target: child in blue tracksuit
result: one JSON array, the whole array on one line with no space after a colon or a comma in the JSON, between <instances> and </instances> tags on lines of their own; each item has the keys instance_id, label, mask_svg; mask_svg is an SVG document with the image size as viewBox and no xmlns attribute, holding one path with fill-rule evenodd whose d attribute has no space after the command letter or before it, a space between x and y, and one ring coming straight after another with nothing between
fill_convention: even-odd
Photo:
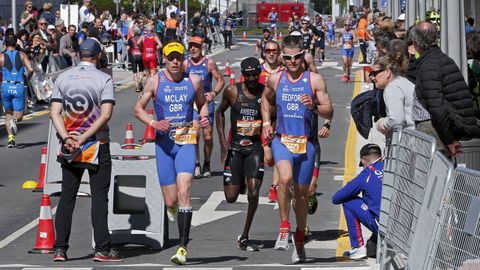
<instances>
[{"instance_id":1,"label":"child in blue tracksuit","mask_svg":"<svg viewBox=\"0 0 480 270\"><path fill-rule=\"evenodd\" d=\"M378 231L378 223L380 212L380 207L382 187L384 162L381 159L381 150L379 146L375 144L368 144L363 146L360 152L360 166L364 167L363 171L332 196L332 204L342 204L349 234L352 250L346 251L343 255L355 259L359 259L367 256L366 248L361 231L361 223L372 232L372 242L376 243Z\"/></svg>"}]
</instances>

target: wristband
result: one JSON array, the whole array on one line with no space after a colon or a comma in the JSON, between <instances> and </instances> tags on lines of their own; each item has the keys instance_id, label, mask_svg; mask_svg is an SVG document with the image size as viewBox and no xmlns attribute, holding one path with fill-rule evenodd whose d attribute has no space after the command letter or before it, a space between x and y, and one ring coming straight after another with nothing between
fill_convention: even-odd
<instances>
[{"instance_id":1,"label":"wristband","mask_svg":"<svg viewBox=\"0 0 480 270\"><path fill-rule=\"evenodd\" d=\"M149 126L154 127L154 125L152 125L156 122L155 121L153 118L149 123Z\"/></svg>"},{"instance_id":2,"label":"wristband","mask_svg":"<svg viewBox=\"0 0 480 270\"><path fill-rule=\"evenodd\" d=\"M270 126L271 125L270 122L263 122L262 125L262 127Z\"/></svg>"},{"instance_id":3,"label":"wristband","mask_svg":"<svg viewBox=\"0 0 480 270\"><path fill-rule=\"evenodd\" d=\"M326 123L322 126L325 127L330 130L331 125L329 124L331 123Z\"/></svg>"},{"instance_id":4,"label":"wristband","mask_svg":"<svg viewBox=\"0 0 480 270\"><path fill-rule=\"evenodd\" d=\"M215 98L218 94L218 92L214 91L212 91L215 95Z\"/></svg>"}]
</instances>

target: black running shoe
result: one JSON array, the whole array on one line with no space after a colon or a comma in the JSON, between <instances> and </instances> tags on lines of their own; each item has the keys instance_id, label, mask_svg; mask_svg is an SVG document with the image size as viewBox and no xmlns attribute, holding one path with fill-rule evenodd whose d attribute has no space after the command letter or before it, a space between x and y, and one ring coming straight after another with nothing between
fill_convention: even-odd
<instances>
[{"instance_id":1,"label":"black running shoe","mask_svg":"<svg viewBox=\"0 0 480 270\"><path fill-rule=\"evenodd\" d=\"M66 251L62 249L56 249L54 252L53 261L56 262L63 262L67 260L68 259L66 253Z\"/></svg>"},{"instance_id":2,"label":"black running shoe","mask_svg":"<svg viewBox=\"0 0 480 270\"><path fill-rule=\"evenodd\" d=\"M242 238L242 236L238 236L237 241L237 247L242 250L249 251L259 251L259 247L257 245L250 243L248 237Z\"/></svg>"},{"instance_id":3,"label":"black running shoe","mask_svg":"<svg viewBox=\"0 0 480 270\"><path fill-rule=\"evenodd\" d=\"M123 261L123 257L120 256L116 250L111 249L108 251L101 252L99 251L95 252L93 260L97 262L119 262Z\"/></svg>"},{"instance_id":4,"label":"black running shoe","mask_svg":"<svg viewBox=\"0 0 480 270\"><path fill-rule=\"evenodd\" d=\"M16 144L15 145L15 140L9 140L7 146L7 148L15 148Z\"/></svg>"},{"instance_id":5,"label":"black running shoe","mask_svg":"<svg viewBox=\"0 0 480 270\"><path fill-rule=\"evenodd\" d=\"M318 206L318 201L315 193L314 195L310 196L309 195L308 202L308 213L309 215L313 215L316 211Z\"/></svg>"}]
</instances>

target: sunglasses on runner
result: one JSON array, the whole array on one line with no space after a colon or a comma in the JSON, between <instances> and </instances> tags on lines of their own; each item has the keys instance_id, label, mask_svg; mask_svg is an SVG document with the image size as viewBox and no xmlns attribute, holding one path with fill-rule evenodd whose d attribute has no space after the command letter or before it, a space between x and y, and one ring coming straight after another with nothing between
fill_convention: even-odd
<instances>
[{"instance_id":1,"label":"sunglasses on runner","mask_svg":"<svg viewBox=\"0 0 480 270\"><path fill-rule=\"evenodd\" d=\"M297 60L302 58L304 53L303 49L302 51L298 53L293 55L285 54L283 52L282 56L284 60L289 60L289 61L293 60Z\"/></svg>"},{"instance_id":2,"label":"sunglasses on runner","mask_svg":"<svg viewBox=\"0 0 480 270\"><path fill-rule=\"evenodd\" d=\"M269 53L277 54L278 52L278 50L276 49L266 49L264 50L265 54L271 54Z\"/></svg>"},{"instance_id":3,"label":"sunglasses on runner","mask_svg":"<svg viewBox=\"0 0 480 270\"><path fill-rule=\"evenodd\" d=\"M176 58L177 60L178 61L183 61L184 57L184 55L176 54L171 54L167 56L166 57L169 62L173 62Z\"/></svg>"}]
</instances>

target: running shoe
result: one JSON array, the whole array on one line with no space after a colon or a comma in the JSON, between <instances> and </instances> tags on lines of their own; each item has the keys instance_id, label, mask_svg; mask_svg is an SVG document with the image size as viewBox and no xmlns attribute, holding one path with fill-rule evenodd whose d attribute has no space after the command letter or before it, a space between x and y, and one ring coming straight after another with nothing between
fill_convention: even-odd
<instances>
[{"instance_id":1,"label":"running shoe","mask_svg":"<svg viewBox=\"0 0 480 270\"><path fill-rule=\"evenodd\" d=\"M347 76L346 79L347 80L344 82L349 83L351 82L350 76Z\"/></svg>"},{"instance_id":2,"label":"running shoe","mask_svg":"<svg viewBox=\"0 0 480 270\"><path fill-rule=\"evenodd\" d=\"M205 164L203 166L203 177L208 178L212 177L211 176L210 167L209 163L208 165L206 164Z\"/></svg>"},{"instance_id":3,"label":"running shoe","mask_svg":"<svg viewBox=\"0 0 480 270\"><path fill-rule=\"evenodd\" d=\"M309 215L313 215L316 211L318 206L318 201L316 195L317 194L315 194L308 197L308 213Z\"/></svg>"},{"instance_id":4,"label":"running shoe","mask_svg":"<svg viewBox=\"0 0 480 270\"><path fill-rule=\"evenodd\" d=\"M344 74L342 77L341 81L344 82L346 82L347 78L348 77Z\"/></svg>"},{"instance_id":5,"label":"running shoe","mask_svg":"<svg viewBox=\"0 0 480 270\"><path fill-rule=\"evenodd\" d=\"M367 251L365 246L360 246L362 247L357 247L352 249L352 250L345 251L343 255L345 256L343 257L347 257L351 259L359 259L366 258L367 256Z\"/></svg>"},{"instance_id":6,"label":"running shoe","mask_svg":"<svg viewBox=\"0 0 480 270\"><path fill-rule=\"evenodd\" d=\"M111 249L108 251L101 252L99 251L95 252L94 255L93 260L97 262L119 262L123 261L123 257L119 255L117 251L112 249Z\"/></svg>"},{"instance_id":7,"label":"running shoe","mask_svg":"<svg viewBox=\"0 0 480 270\"><path fill-rule=\"evenodd\" d=\"M306 262L306 253L305 251L304 242L296 242L294 238L294 235L292 235L292 240L294 248L292 255L292 263L302 263Z\"/></svg>"},{"instance_id":8,"label":"running shoe","mask_svg":"<svg viewBox=\"0 0 480 270\"><path fill-rule=\"evenodd\" d=\"M183 247L179 247L176 254L175 255L171 257L171 262L176 264L179 265L184 265L186 262L187 256L187 252L185 248Z\"/></svg>"},{"instance_id":9,"label":"running shoe","mask_svg":"<svg viewBox=\"0 0 480 270\"><path fill-rule=\"evenodd\" d=\"M198 179L202 178L202 173L201 168L199 163L197 163L195 168L194 177L196 179Z\"/></svg>"},{"instance_id":10,"label":"running shoe","mask_svg":"<svg viewBox=\"0 0 480 270\"><path fill-rule=\"evenodd\" d=\"M16 135L17 131L17 127L16 122L17 124L16 118L12 117L10 117L10 120L9 118L8 122L10 126L10 130L13 135Z\"/></svg>"},{"instance_id":11,"label":"running shoe","mask_svg":"<svg viewBox=\"0 0 480 270\"><path fill-rule=\"evenodd\" d=\"M268 198L270 203L273 203L278 201L278 194L277 190L278 186L274 185L270 185L272 186L269 188Z\"/></svg>"},{"instance_id":12,"label":"running shoe","mask_svg":"<svg viewBox=\"0 0 480 270\"><path fill-rule=\"evenodd\" d=\"M290 229L288 228L280 228L280 231L275 244L274 249L279 250L288 250L289 246L288 241L289 241L290 233Z\"/></svg>"},{"instance_id":13,"label":"running shoe","mask_svg":"<svg viewBox=\"0 0 480 270\"><path fill-rule=\"evenodd\" d=\"M67 260L66 250L60 249L59 248L54 251L53 261L56 262L63 262Z\"/></svg>"},{"instance_id":14,"label":"running shoe","mask_svg":"<svg viewBox=\"0 0 480 270\"><path fill-rule=\"evenodd\" d=\"M174 222L175 222L175 218L177 214L177 207L168 207L167 210L167 216L169 220L169 221Z\"/></svg>"},{"instance_id":15,"label":"running shoe","mask_svg":"<svg viewBox=\"0 0 480 270\"><path fill-rule=\"evenodd\" d=\"M15 148L16 144L15 143L15 137L13 135L9 135L8 144L7 143L7 148Z\"/></svg>"},{"instance_id":16,"label":"running shoe","mask_svg":"<svg viewBox=\"0 0 480 270\"><path fill-rule=\"evenodd\" d=\"M249 251L259 251L259 247L257 245L250 243L248 237L242 238L242 237L240 234L237 239L237 247L242 250Z\"/></svg>"},{"instance_id":17,"label":"running shoe","mask_svg":"<svg viewBox=\"0 0 480 270\"><path fill-rule=\"evenodd\" d=\"M304 241L305 243L308 242L311 235L311 231L309 227L310 226L305 226L304 233Z\"/></svg>"}]
</instances>

